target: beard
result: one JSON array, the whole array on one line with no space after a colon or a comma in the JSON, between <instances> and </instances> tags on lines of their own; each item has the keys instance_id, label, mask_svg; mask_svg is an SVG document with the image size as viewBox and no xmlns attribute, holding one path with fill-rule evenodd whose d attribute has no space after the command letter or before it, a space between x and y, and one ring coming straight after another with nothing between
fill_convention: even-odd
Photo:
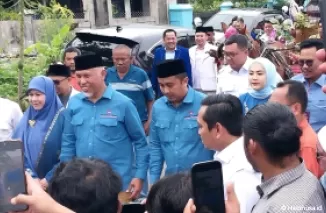
<instances>
[{"instance_id":1,"label":"beard","mask_svg":"<svg viewBox=\"0 0 326 213\"><path fill-rule=\"evenodd\" d=\"M92 97L94 95L91 93L87 93L83 92L84 95L88 98Z\"/></svg>"}]
</instances>

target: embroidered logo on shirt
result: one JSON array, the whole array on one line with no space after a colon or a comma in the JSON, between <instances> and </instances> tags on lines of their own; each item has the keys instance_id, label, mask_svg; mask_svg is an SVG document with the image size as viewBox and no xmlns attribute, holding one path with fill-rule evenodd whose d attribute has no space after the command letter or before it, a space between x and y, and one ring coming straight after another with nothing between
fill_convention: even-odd
<instances>
[{"instance_id":1,"label":"embroidered logo on shirt","mask_svg":"<svg viewBox=\"0 0 326 213\"><path fill-rule=\"evenodd\" d=\"M187 120L192 119L197 119L197 115L195 115L191 110L188 114L188 115L185 116L186 121Z\"/></svg>"},{"instance_id":2,"label":"embroidered logo on shirt","mask_svg":"<svg viewBox=\"0 0 326 213\"><path fill-rule=\"evenodd\" d=\"M112 112L111 111L107 111L109 112L100 115L100 117L105 118L117 118L117 115L112 114Z\"/></svg>"}]
</instances>

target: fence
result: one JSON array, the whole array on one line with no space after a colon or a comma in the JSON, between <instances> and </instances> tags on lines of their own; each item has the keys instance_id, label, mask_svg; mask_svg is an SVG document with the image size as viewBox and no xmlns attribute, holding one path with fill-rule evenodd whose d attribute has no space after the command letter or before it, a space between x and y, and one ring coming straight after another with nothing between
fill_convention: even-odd
<instances>
[{"instance_id":1,"label":"fence","mask_svg":"<svg viewBox=\"0 0 326 213\"><path fill-rule=\"evenodd\" d=\"M19 22L17 21L0 21L0 55L15 55L18 53L19 49L20 40L19 39L20 31ZM27 47L32 44L39 40L40 36L40 30L43 25L42 24L43 20L35 20L31 17L26 17L25 22L25 33L24 37L25 41L25 47ZM84 21L83 19L75 19L76 23L80 23Z\"/></svg>"}]
</instances>

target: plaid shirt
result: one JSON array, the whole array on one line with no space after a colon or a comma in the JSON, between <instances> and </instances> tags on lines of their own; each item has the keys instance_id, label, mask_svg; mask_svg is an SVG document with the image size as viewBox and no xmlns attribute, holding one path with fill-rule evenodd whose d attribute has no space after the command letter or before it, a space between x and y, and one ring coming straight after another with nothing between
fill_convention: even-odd
<instances>
[{"instance_id":1,"label":"plaid shirt","mask_svg":"<svg viewBox=\"0 0 326 213\"><path fill-rule=\"evenodd\" d=\"M322 187L317 178L305 168L303 161L300 165L295 168L291 169L267 180L257 187L257 190L261 197L253 209L251 213L294 213L298 212L303 213L322 213L326 212L326 204L325 195Z\"/></svg>"}]
</instances>

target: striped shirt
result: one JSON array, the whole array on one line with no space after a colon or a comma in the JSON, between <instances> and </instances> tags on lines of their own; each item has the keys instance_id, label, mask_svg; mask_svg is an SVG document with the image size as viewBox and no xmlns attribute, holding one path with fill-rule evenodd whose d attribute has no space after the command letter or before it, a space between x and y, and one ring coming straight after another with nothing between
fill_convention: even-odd
<instances>
[{"instance_id":1,"label":"striped shirt","mask_svg":"<svg viewBox=\"0 0 326 213\"><path fill-rule=\"evenodd\" d=\"M261 197L253 209L251 213L294 213L298 212L303 213L321 213L326 212L326 202L323 189L317 178L310 172L306 169L303 161L300 165L292 169L282 173L265 181L259 186L256 188Z\"/></svg>"},{"instance_id":2,"label":"striped shirt","mask_svg":"<svg viewBox=\"0 0 326 213\"><path fill-rule=\"evenodd\" d=\"M116 67L112 67L107 70L107 75L105 79L106 85L111 84L112 88L122 93L128 97L133 100L139 114L141 121L146 122L148 118L147 102L154 100L154 94L152 86L146 72L137 66L131 65L130 69L126 75L121 79L117 72Z\"/></svg>"}]
</instances>

